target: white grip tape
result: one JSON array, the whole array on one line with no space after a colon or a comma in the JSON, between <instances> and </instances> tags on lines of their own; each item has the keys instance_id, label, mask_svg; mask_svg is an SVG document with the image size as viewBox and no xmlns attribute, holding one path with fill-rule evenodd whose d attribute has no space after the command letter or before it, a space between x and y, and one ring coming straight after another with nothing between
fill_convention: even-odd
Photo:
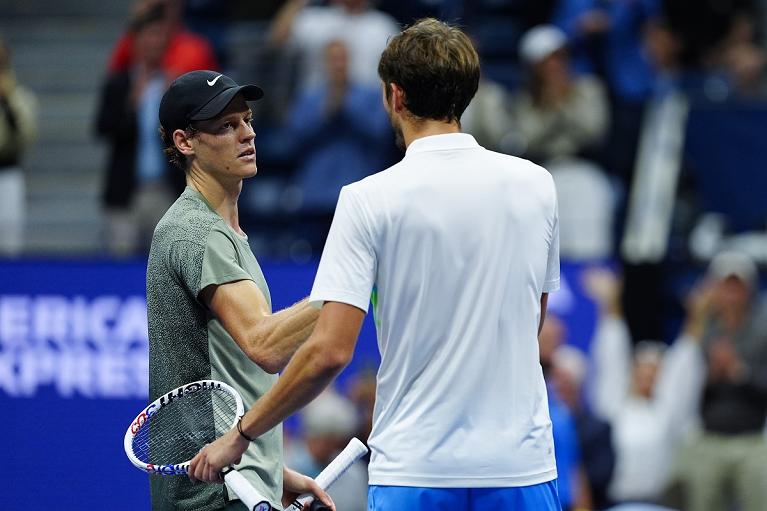
<instances>
[{"instance_id":1,"label":"white grip tape","mask_svg":"<svg viewBox=\"0 0 767 511\"><path fill-rule=\"evenodd\" d=\"M317 483L323 490L327 490L354 462L366 454L368 451L367 447L357 438L353 438L340 454L327 466L322 471L315 479ZM312 499L312 496L303 496L297 500L303 506ZM294 505L289 506L286 511L298 511L302 509Z\"/></svg>"},{"instance_id":2,"label":"white grip tape","mask_svg":"<svg viewBox=\"0 0 767 511\"><path fill-rule=\"evenodd\" d=\"M226 483L234 492L246 506L249 511L257 510L257 506L265 504L268 506L267 509L271 508L268 500L264 497L248 482L244 476L235 470L230 470L223 476Z\"/></svg>"}]
</instances>

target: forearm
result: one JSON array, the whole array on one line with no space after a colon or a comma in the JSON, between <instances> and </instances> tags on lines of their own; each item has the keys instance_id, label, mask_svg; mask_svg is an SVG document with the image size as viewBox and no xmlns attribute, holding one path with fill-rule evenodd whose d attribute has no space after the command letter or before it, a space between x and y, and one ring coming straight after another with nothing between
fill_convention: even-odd
<instances>
[{"instance_id":1,"label":"forearm","mask_svg":"<svg viewBox=\"0 0 767 511\"><path fill-rule=\"evenodd\" d=\"M299 348L310 336L315 326L320 311L309 304L308 299L304 299L290 307L273 314L264 320L253 337L251 344L255 360L267 371L275 373L284 369L290 359Z\"/></svg>"},{"instance_id":2,"label":"forearm","mask_svg":"<svg viewBox=\"0 0 767 511\"><path fill-rule=\"evenodd\" d=\"M234 428L205 448L191 461L190 477L193 481L199 479L211 482L218 480L218 474L222 468L237 462L249 444L248 440L261 436L317 396L351 360L359 331L365 316L365 310L337 302L327 302L323 307L316 330L310 339L295 353L282 376L271 390L261 397L239 423L240 428Z\"/></svg>"},{"instance_id":3,"label":"forearm","mask_svg":"<svg viewBox=\"0 0 767 511\"><path fill-rule=\"evenodd\" d=\"M34 98L20 91L17 91L9 96L9 104L14 111L22 144L26 147L30 145L34 140L37 132L36 118L37 114L36 102Z\"/></svg>"},{"instance_id":4,"label":"forearm","mask_svg":"<svg viewBox=\"0 0 767 511\"><path fill-rule=\"evenodd\" d=\"M628 393L630 384L631 360L631 348L630 335L627 327L623 320L619 317L609 315L600 317L593 342L593 360L594 365L592 385L592 401L596 414L605 419L612 419L620 409Z\"/></svg>"},{"instance_id":5,"label":"forearm","mask_svg":"<svg viewBox=\"0 0 767 511\"><path fill-rule=\"evenodd\" d=\"M258 437L271 429L311 401L327 387L348 362L348 360L331 355L321 340L313 339L300 348L295 354L277 383L268 393L258 400L242 420L242 426L245 433L252 438Z\"/></svg>"},{"instance_id":6,"label":"forearm","mask_svg":"<svg viewBox=\"0 0 767 511\"><path fill-rule=\"evenodd\" d=\"M277 14L271 26L268 37L268 41L271 45L280 46L284 44L289 38L292 30L292 26L295 18L305 6L307 2L304 0L294 0L286 3Z\"/></svg>"},{"instance_id":7,"label":"forearm","mask_svg":"<svg viewBox=\"0 0 767 511\"><path fill-rule=\"evenodd\" d=\"M656 408L671 427L670 431L677 431L681 433L687 431L684 427L696 414L705 380L706 368L706 362L702 351L697 341L689 336L683 335L675 341L664 356L657 379L654 394L654 400L657 404Z\"/></svg>"}]
</instances>

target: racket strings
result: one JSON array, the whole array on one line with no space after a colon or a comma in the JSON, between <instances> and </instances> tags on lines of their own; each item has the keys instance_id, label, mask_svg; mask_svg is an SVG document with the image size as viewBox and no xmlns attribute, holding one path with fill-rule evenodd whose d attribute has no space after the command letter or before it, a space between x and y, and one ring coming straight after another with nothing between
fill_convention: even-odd
<instances>
[{"instance_id":1,"label":"racket strings","mask_svg":"<svg viewBox=\"0 0 767 511\"><path fill-rule=\"evenodd\" d=\"M154 412L133 439L132 448L137 458L143 462L157 465L182 463L194 457L204 445L213 441L231 428L236 419L237 403L235 397L228 392L220 389L200 389L195 392L182 395Z\"/></svg>"}]
</instances>

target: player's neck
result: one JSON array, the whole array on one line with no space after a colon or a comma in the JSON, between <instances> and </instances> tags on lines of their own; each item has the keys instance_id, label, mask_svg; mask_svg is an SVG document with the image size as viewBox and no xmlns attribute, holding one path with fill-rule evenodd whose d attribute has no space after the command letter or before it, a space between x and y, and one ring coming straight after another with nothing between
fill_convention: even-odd
<instances>
[{"instance_id":1,"label":"player's neck","mask_svg":"<svg viewBox=\"0 0 767 511\"><path fill-rule=\"evenodd\" d=\"M242 180L233 181L225 183L220 181L205 173L195 173L191 172L187 174L187 185L199 192L213 209L217 212L232 229L239 233L244 233L239 225L238 200L242 187Z\"/></svg>"},{"instance_id":2,"label":"player's neck","mask_svg":"<svg viewBox=\"0 0 767 511\"><path fill-rule=\"evenodd\" d=\"M449 122L434 120L421 120L417 122L402 122L402 133L406 147L409 147L412 142L420 138L437 135L457 133L461 132L459 123L457 121Z\"/></svg>"}]
</instances>

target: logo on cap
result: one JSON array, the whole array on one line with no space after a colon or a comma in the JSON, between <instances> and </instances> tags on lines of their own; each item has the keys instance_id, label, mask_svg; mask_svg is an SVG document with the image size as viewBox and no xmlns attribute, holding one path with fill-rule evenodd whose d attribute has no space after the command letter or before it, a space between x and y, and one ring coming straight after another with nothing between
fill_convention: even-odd
<instances>
[{"instance_id":1,"label":"logo on cap","mask_svg":"<svg viewBox=\"0 0 767 511\"><path fill-rule=\"evenodd\" d=\"M206 80L207 84L212 87L212 86L216 85L215 84L223 75L220 74L212 80Z\"/></svg>"}]
</instances>

